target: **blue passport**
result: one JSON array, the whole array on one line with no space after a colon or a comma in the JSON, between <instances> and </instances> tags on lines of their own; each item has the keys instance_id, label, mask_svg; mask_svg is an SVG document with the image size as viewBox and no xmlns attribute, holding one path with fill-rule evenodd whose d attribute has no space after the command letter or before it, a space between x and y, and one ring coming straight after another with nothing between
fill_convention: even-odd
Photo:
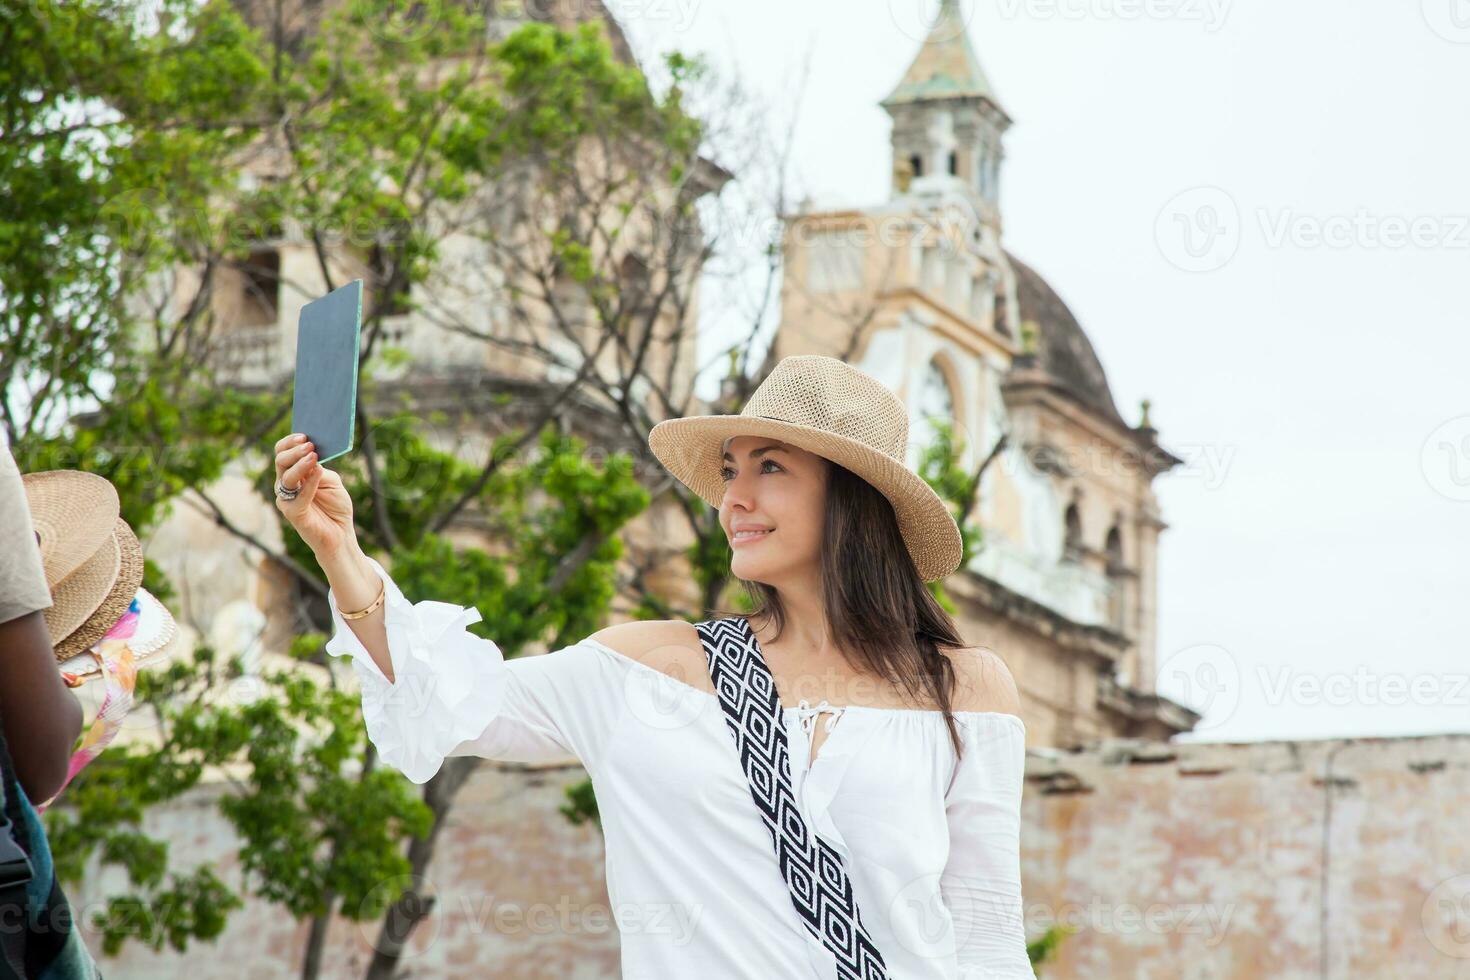
<instances>
[{"instance_id":1,"label":"blue passport","mask_svg":"<svg viewBox=\"0 0 1470 980\"><path fill-rule=\"evenodd\" d=\"M352 450L354 434L363 281L355 280L304 306L298 324L296 363L293 391L292 432L304 433L314 446L320 462L325 462Z\"/></svg>"}]
</instances>

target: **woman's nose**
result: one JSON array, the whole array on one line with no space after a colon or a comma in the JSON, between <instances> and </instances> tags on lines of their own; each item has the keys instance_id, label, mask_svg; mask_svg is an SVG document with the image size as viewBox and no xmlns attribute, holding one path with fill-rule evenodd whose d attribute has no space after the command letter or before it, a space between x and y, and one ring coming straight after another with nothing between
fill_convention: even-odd
<instances>
[{"instance_id":1,"label":"woman's nose","mask_svg":"<svg viewBox=\"0 0 1470 980\"><path fill-rule=\"evenodd\" d=\"M724 499L726 504L731 508L738 507L746 510L750 509L755 482L744 474L739 474L725 482Z\"/></svg>"}]
</instances>

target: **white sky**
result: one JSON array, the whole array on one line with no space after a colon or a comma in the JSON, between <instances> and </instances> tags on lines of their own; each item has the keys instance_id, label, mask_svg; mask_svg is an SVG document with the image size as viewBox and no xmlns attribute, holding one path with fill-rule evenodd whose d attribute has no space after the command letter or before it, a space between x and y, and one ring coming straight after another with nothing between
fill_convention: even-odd
<instances>
[{"instance_id":1,"label":"white sky","mask_svg":"<svg viewBox=\"0 0 1470 980\"><path fill-rule=\"evenodd\" d=\"M1470 731L1470 570L1464 557L1470 533L1470 330L1470 1L1454 0L964 0L972 40L1013 126L1007 135L1001 199L1008 248L1047 277L1079 318L1099 352L1123 417L1137 423L1139 399L1148 397L1163 444L1190 463L1155 482L1165 516L1159 593L1161 689L1206 710L1199 736L1213 740ZM888 118L877 104L900 78L938 8L938 0L608 0L642 57L671 48L703 53L779 104L810 65L792 160L796 180L822 204L876 204L888 191Z\"/></svg>"}]
</instances>

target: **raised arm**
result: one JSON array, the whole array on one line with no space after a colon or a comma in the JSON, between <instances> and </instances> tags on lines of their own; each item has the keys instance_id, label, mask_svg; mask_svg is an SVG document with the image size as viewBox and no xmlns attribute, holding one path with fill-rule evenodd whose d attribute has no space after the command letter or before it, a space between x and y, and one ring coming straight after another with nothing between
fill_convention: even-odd
<instances>
[{"instance_id":1,"label":"raised arm","mask_svg":"<svg viewBox=\"0 0 1470 980\"><path fill-rule=\"evenodd\" d=\"M320 464L313 445L304 434L296 433L282 438L275 446L276 486L295 493L288 499L277 492L276 506L310 548L328 580L330 589L346 610L355 611L368 607L379 594L379 580L356 538L352 501L339 475ZM367 616L352 620L353 633L389 682L395 678L386 639L384 610L380 607Z\"/></svg>"},{"instance_id":2,"label":"raised arm","mask_svg":"<svg viewBox=\"0 0 1470 980\"><path fill-rule=\"evenodd\" d=\"M573 756L594 771L624 702L622 685L608 654L583 642L545 655L505 660L497 644L468 632L468 627L482 618L477 609L433 600L408 601L384 567L361 550L353 529L351 501L338 475L315 461L309 442L292 436L277 443L276 476L287 489L301 489L294 500L277 499L278 507L310 546L327 577L334 632L325 649L334 656L349 656L362 687L362 707L368 734L383 761L419 784L429 781L449 755L477 755L498 760L530 762ZM347 621L341 612L367 609L381 593L384 600L369 615Z\"/></svg>"}]
</instances>

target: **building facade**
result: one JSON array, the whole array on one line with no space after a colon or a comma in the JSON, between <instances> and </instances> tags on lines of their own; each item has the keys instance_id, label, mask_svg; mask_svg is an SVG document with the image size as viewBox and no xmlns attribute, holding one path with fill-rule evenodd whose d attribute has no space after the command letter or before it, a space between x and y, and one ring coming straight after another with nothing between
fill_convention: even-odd
<instances>
[{"instance_id":1,"label":"building facade","mask_svg":"<svg viewBox=\"0 0 1470 980\"><path fill-rule=\"evenodd\" d=\"M783 314L773 356L813 352L842 357L888 384L910 407L910 463L916 463L934 417L949 420L963 445L963 465L972 473L987 460L976 507L984 544L973 562L946 583L962 604L962 632L972 641L996 649L1019 682L1031 744L1070 747L1104 736L1166 737L1191 728L1198 716L1156 692L1157 540L1165 526L1151 485L1154 478L1182 462L1161 447L1145 411L1138 426L1126 423L1115 406L1102 365L1076 318L1042 276L1005 249L998 194L1006 131L1011 124L976 56L957 0L945 0L929 36L883 106L892 118L893 179L888 200L868 208L794 214L787 223Z\"/></svg>"}]
</instances>

